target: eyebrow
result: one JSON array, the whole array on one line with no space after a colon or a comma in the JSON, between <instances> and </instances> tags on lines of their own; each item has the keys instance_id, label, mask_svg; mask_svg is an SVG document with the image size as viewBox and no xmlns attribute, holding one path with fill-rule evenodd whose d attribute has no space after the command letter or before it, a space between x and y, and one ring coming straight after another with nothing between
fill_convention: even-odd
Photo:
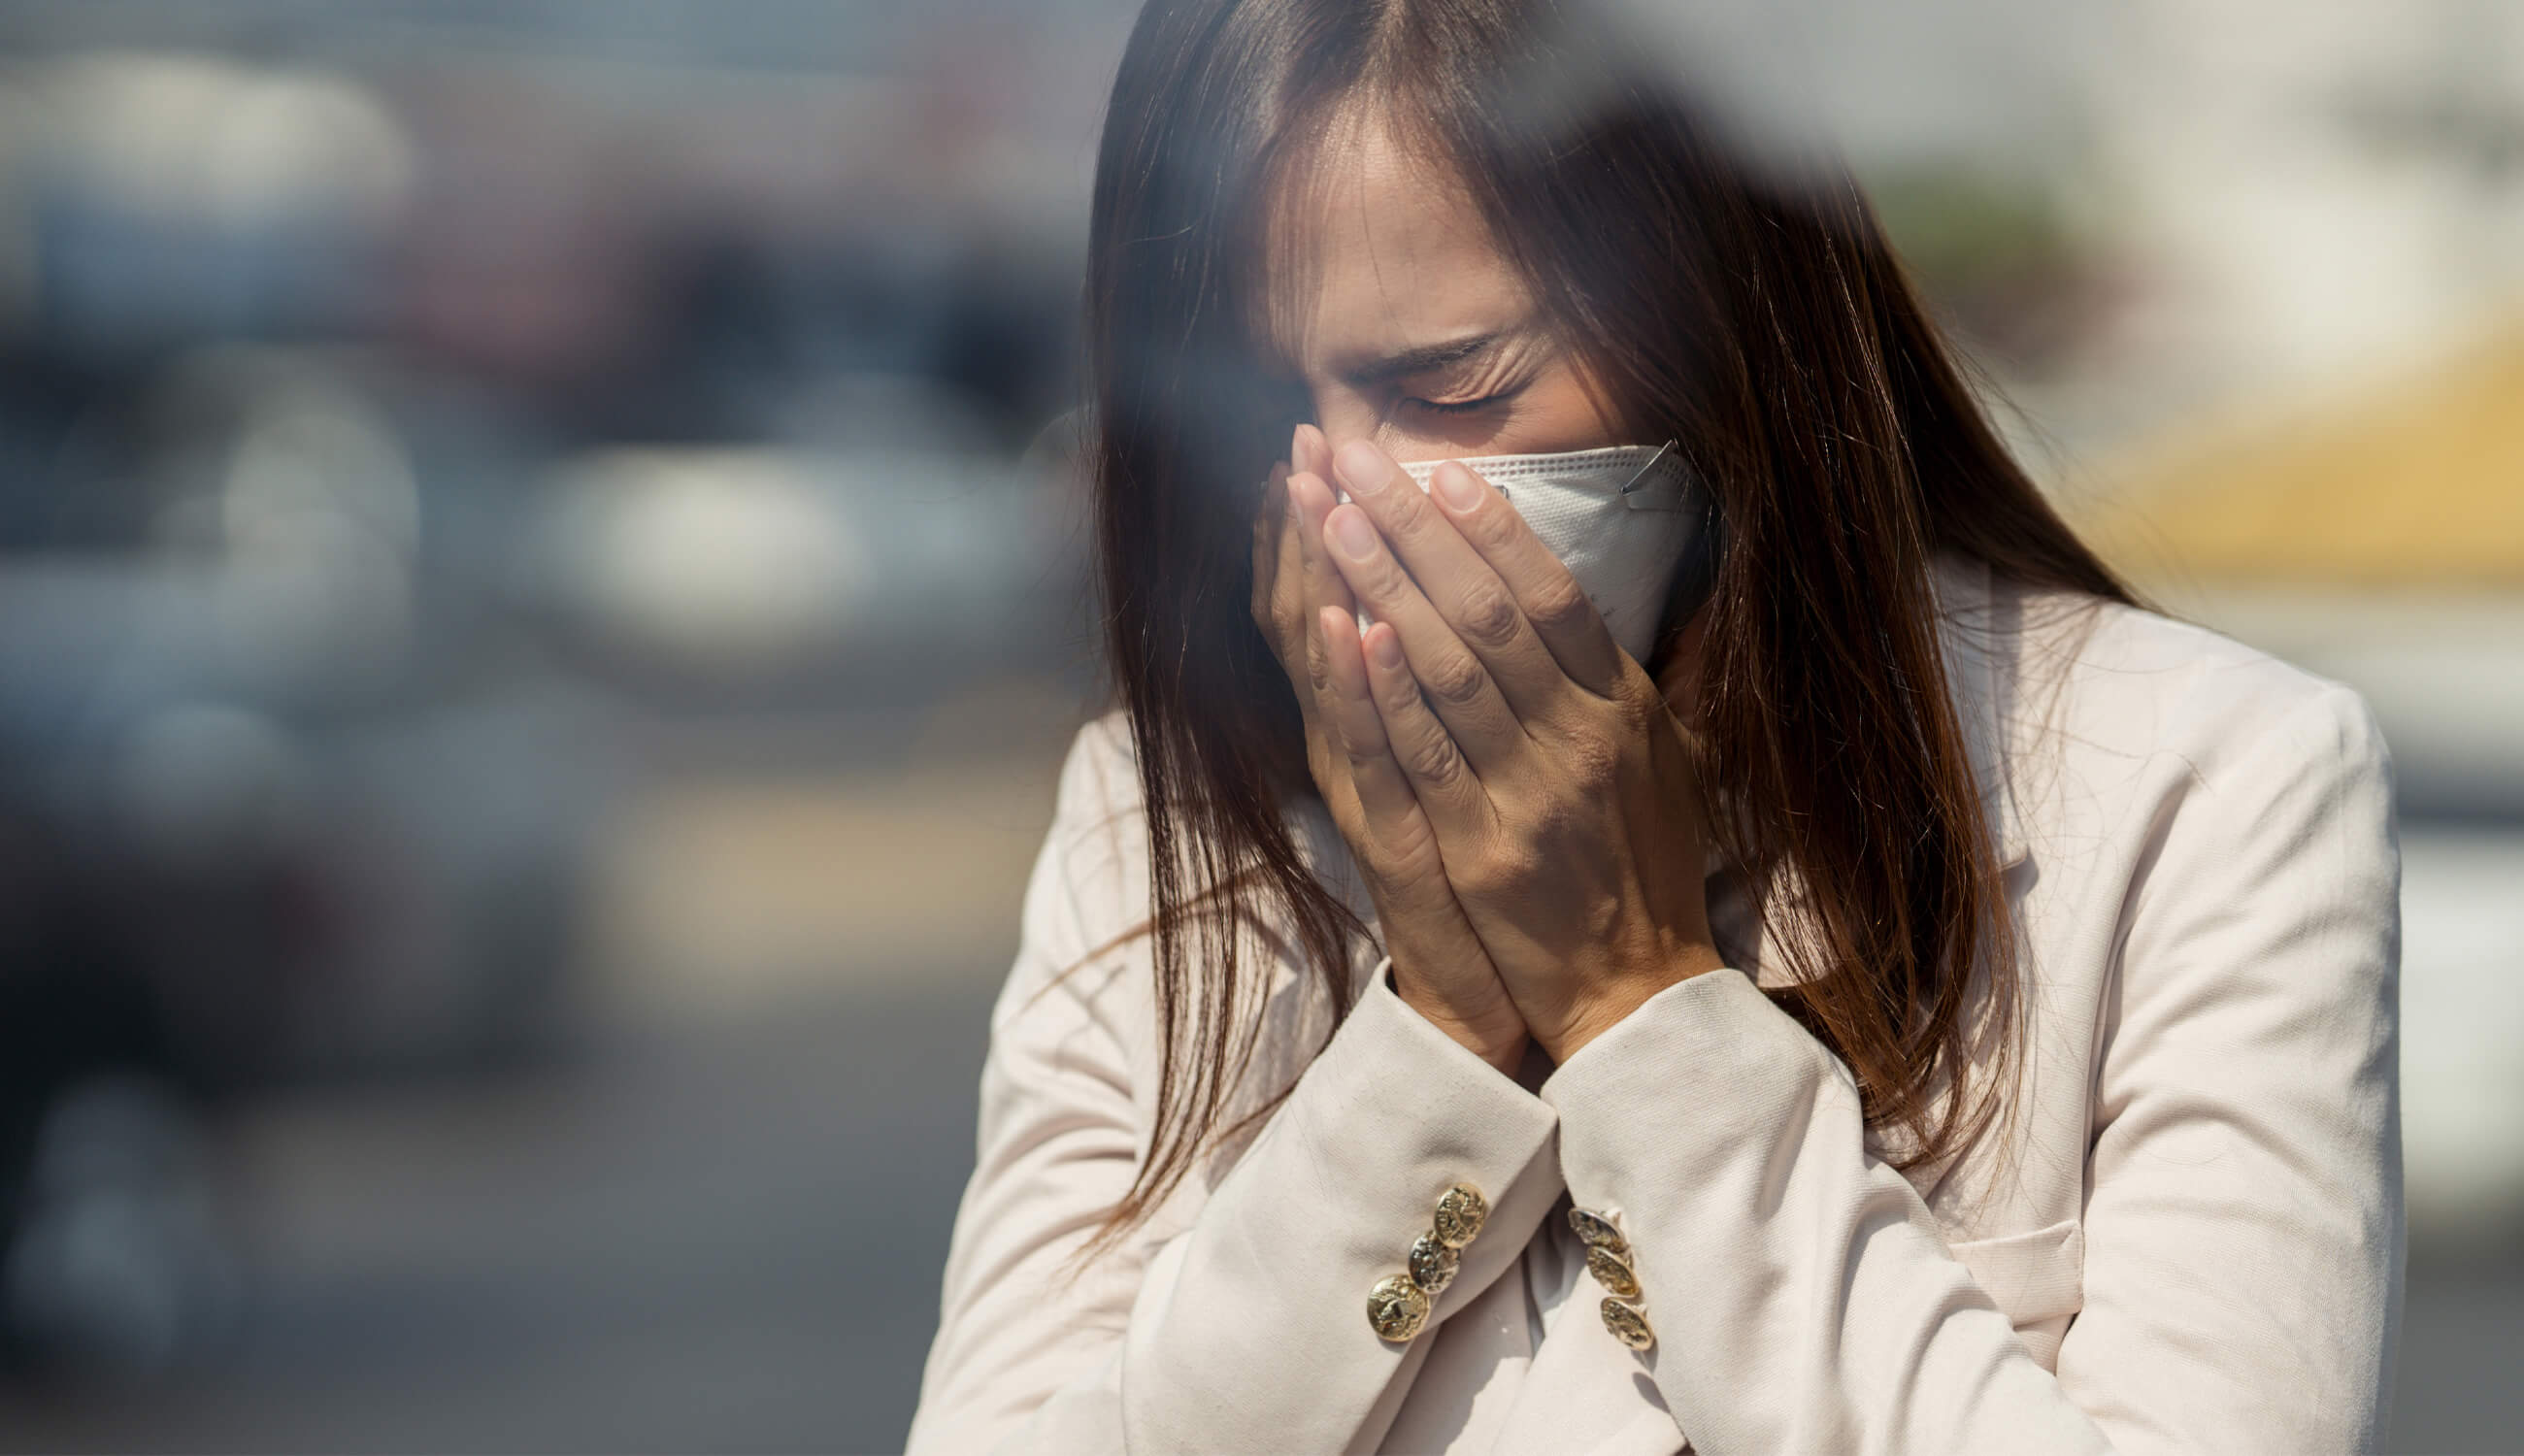
<instances>
[{"instance_id":1,"label":"eyebrow","mask_svg":"<svg viewBox=\"0 0 2524 1456\"><path fill-rule=\"evenodd\" d=\"M1356 388L1370 388L1466 363L1498 346L1509 336L1503 331L1494 331L1407 350L1340 371L1344 382Z\"/></svg>"}]
</instances>

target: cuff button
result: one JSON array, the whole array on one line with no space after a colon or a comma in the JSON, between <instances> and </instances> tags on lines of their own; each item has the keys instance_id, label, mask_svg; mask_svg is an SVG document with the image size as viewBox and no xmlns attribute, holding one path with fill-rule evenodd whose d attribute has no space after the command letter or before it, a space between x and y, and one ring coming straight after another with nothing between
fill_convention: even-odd
<instances>
[{"instance_id":1,"label":"cuff button","mask_svg":"<svg viewBox=\"0 0 2524 1456\"><path fill-rule=\"evenodd\" d=\"M1421 1234L1409 1250L1408 1265L1412 1281L1432 1296L1441 1293L1456 1277L1460 1266L1460 1256L1457 1250L1442 1242L1433 1232Z\"/></svg>"},{"instance_id":2,"label":"cuff button","mask_svg":"<svg viewBox=\"0 0 2524 1456\"><path fill-rule=\"evenodd\" d=\"M1590 1247L1607 1249L1619 1257L1627 1257L1628 1245L1618 1228L1606 1216L1581 1208L1572 1207L1568 1215L1569 1224L1578 1237Z\"/></svg>"},{"instance_id":3,"label":"cuff button","mask_svg":"<svg viewBox=\"0 0 2524 1456\"><path fill-rule=\"evenodd\" d=\"M1376 1334L1388 1342L1406 1342L1416 1335L1424 1326L1431 1310L1431 1295L1405 1276L1392 1276L1379 1282L1371 1290L1367 1302L1368 1319Z\"/></svg>"},{"instance_id":4,"label":"cuff button","mask_svg":"<svg viewBox=\"0 0 2524 1456\"><path fill-rule=\"evenodd\" d=\"M1642 1289L1632 1269L1610 1249L1590 1244L1585 1251L1585 1260L1590 1275L1615 1297L1623 1300L1637 1301L1642 1297Z\"/></svg>"},{"instance_id":5,"label":"cuff button","mask_svg":"<svg viewBox=\"0 0 2524 1456\"><path fill-rule=\"evenodd\" d=\"M1607 1298L1602 1301L1601 1310L1605 1326L1620 1342L1633 1350L1645 1350L1655 1343L1655 1335L1641 1311L1615 1298Z\"/></svg>"},{"instance_id":6,"label":"cuff button","mask_svg":"<svg viewBox=\"0 0 2524 1456\"><path fill-rule=\"evenodd\" d=\"M1479 1235L1488 1216L1488 1205L1480 1192L1469 1185L1457 1184L1448 1189L1438 1199L1434 1212L1433 1231L1438 1241L1453 1249L1461 1249Z\"/></svg>"}]
</instances>

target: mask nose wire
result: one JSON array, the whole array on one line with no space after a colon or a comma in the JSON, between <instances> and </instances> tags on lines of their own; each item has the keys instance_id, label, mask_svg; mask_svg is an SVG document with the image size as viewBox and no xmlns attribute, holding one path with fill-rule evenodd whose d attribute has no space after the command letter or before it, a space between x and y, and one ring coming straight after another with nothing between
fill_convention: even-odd
<instances>
[{"instance_id":1,"label":"mask nose wire","mask_svg":"<svg viewBox=\"0 0 2524 1456\"><path fill-rule=\"evenodd\" d=\"M1668 509L1650 502L1649 493L1644 484L1658 465L1678 450L1678 440L1668 439L1620 490L1619 494L1627 508L1633 510Z\"/></svg>"}]
</instances>

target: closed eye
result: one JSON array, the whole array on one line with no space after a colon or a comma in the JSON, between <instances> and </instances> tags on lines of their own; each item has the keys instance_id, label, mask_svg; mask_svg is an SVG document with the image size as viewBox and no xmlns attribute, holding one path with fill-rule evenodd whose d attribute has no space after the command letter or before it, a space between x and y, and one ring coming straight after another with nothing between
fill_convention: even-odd
<instances>
[{"instance_id":1,"label":"closed eye","mask_svg":"<svg viewBox=\"0 0 2524 1456\"><path fill-rule=\"evenodd\" d=\"M1434 400L1416 398L1406 398L1401 402L1408 408L1425 413L1443 415L1469 414L1502 406L1513 400L1521 390L1507 390L1478 397L1460 400Z\"/></svg>"}]
</instances>

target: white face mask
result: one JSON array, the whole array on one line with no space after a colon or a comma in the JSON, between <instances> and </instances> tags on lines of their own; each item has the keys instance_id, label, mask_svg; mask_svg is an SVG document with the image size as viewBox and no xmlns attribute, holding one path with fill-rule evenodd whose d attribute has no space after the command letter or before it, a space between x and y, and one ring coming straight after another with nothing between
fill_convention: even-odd
<instances>
[{"instance_id":1,"label":"white face mask","mask_svg":"<svg viewBox=\"0 0 2524 1456\"><path fill-rule=\"evenodd\" d=\"M1708 500L1673 442L1660 447L1626 446L1560 453L1463 458L1461 461L1498 490L1593 601L1616 641L1634 658L1644 661L1654 645L1669 593L1686 562L1698 573L1706 564ZM1403 467L1425 492L1440 460L1403 463ZM1361 611L1362 628L1373 618Z\"/></svg>"}]
</instances>

